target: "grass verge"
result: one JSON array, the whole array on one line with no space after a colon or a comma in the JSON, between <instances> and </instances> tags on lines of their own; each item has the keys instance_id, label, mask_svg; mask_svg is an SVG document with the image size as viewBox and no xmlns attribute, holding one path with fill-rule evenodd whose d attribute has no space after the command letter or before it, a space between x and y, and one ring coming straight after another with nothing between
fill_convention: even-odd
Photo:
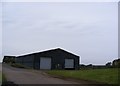
<instances>
[{"instance_id":1,"label":"grass verge","mask_svg":"<svg viewBox=\"0 0 120 86\"><path fill-rule=\"evenodd\" d=\"M17 68L24 68L29 69L29 67L27 67L21 64L15 63L14 63L10 64L10 65Z\"/></svg>"},{"instance_id":2,"label":"grass verge","mask_svg":"<svg viewBox=\"0 0 120 86\"><path fill-rule=\"evenodd\" d=\"M7 81L7 80L4 74L2 72L2 83Z\"/></svg>"},{"instance_id":3,"label":"grass verge","mask_svg":"<svg viewBox=\"0 0 120 86\"><path fill-rule=\"evenodd\" d=\"M61 76L65 78L79 79L82 80L82 79L85 80L94 81L102 83L111 84L118 84L118 72L120 69L119 67L119 69L117 68L110 68L106 69L96 69L82 70L51 70L46 72L49 74L54 75Z\"/></svg>"},{"instance_id":4,"label":"grass verge","mask_svg":"<svg viewBox=\"0 0 120 86\"><path fill-rule=\"evenodd\" d=\"M0 83L2 83L2 72L0 70Z\"/></svg>"}]
</instances>

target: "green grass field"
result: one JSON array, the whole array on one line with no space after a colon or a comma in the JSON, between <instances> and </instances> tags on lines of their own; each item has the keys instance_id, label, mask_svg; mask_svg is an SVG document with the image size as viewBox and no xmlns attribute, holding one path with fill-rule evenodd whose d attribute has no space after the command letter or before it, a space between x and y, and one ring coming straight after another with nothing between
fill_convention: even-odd
<instances>
[{"instance_id":1,"label":"green grass field","mask_svg":"<svg viewBox=\"0 0 120 86\"><path fill-rule=\"evenodd\" d=\"M0 84L2 81L2 72L0 72Z\"/></svg>"},{"instance_id":2,"label":"green grass field","mask_svg":"<svg viewBox=\"0 0 120 86\"><path fill-rule=\"evenodd\" d=\"M6 81L5 75L1 72L0 73L0 83L1 83L5 81Z\"/></svg>"},{"instance_id":3,"label":"green grass field","mask_svg":"<svg viewBox=\"0 0 120 86\"><path fill-rule=\"evenodd\" d=\"M61 76L65 78L81 79L85 80L94 81L95 81L108 84L118 84L118 68L110 68L108 69L96 69L82 70L51 70L46 72L49 74L54 75ZM120 71L120 68L119 69Z\"/></svg>"},{"instance_id":4,"label":"green grass field","mask_svg":"<svg viewBox=\"0 0 120 86\"><path fill-rule=\"evenodd\" d=\"M8 81L7 80L5 76L5 74L2 73L2 82Z\"/></svg>"}]
</instances>

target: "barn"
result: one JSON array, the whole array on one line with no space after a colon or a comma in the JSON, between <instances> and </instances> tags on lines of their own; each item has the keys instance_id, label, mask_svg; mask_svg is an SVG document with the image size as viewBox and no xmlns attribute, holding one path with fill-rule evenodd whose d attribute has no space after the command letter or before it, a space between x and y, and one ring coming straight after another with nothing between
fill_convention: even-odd
<instances>
[{"instance_id":1,"label":"barn","mask_svg":"<svg viewBox=\"0 0 120 86\"><path fill-rule=\"evenodd\" d=\"M25 55L19 56L15 58L15 62L26 66L29 67L33 68L34 69L50 69L48 70L53 69L79 69L79 56L73 54L62 49L58 48L54 49L53 49L41 52L34 53Z\"/></svg>"}]
</instances>

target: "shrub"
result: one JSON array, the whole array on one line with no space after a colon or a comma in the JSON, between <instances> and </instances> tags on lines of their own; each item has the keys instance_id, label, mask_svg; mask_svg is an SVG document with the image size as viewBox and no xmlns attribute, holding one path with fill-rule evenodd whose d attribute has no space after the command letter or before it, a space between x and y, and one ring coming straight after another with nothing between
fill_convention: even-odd
<instances>
[{"instance_id":1,"label":"shrub","mask_svg":"<svg viewBox=\"0 0 120 86\"><path fill-rule=\"evenodd\" d=\"M11 66L19 68L28 68L24 66L24 65L16 63L12 63L14 64L11 64Z\"/></svg>"}]
</instances>

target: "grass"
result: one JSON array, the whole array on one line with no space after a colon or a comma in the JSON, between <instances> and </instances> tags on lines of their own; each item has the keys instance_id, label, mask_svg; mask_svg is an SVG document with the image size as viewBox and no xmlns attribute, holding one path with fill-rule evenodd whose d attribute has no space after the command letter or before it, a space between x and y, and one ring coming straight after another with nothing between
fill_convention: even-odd
<instances>
[{"instance_id":1,"label":"grass","mask_svg":"<svg viewBox=\"0 0 120 86\"><path fill-rule=\"evenodd\" d=\"M10 64L11 66L19 68L24 68L29 69L29 67L27 67L21 64L15 63Z\"/></svg>"},{"instance_id":2,"label":"grass","mask_svg":"<svg viewBox=\"0 0 120 86\"><path fill-rule=\"evenodd\" d=\"M1 71L0 73L0 83L6 82L7 80L5 76Z\"/></svg>"},{"instance_id":3,"label":"grass","mask_svg":"<svg viewBox=\"0 0 120 86\"><path fill-rule=\"evenodd\" d=\"M0 84L2 81L2 72L0 70Z\"/></svg>"},{"instance_id":4,"label":"grass","mask_svg":"<svg viewBox=\"0 0 120 86\"><path fill-rule=\"evenodd\" d=\"M2 72L2 82L8 81L7 80L4 74Z\"/></svg>"},{"instance_id":5,"label":"grass","mask_svg":"<svg viewBox=\"0 0 120 86\"><path fill-rule=\"evenodd\" d=\"M111 84L118 84L118 68L110 68L106 69L96 69L82 70L55 70L47 71L48 74L54 75L61 76L65 78L81 79L85 80L94 81L102 83ZM119 69L120 71L120 68Z\"/></svg>"}]
</instances>

